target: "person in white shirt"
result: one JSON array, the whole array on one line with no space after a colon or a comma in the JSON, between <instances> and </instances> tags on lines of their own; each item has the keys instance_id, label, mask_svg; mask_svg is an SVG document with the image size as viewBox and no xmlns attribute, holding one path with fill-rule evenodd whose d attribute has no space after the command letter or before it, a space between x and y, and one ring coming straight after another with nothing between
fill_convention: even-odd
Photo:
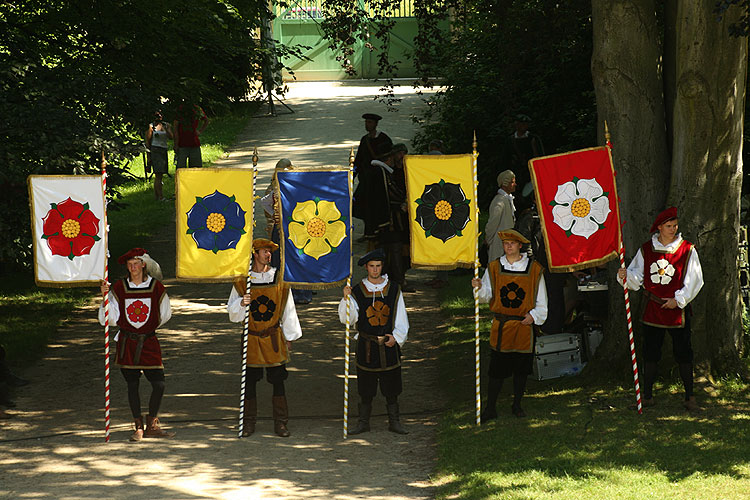
<instances>
[{"instance_id":1,"label":"person in white shirt","mask_svg":"<svg viewBox=\"0 0 750 500\"><path fill-rule=\"evenodd\" d=\"M644 288L644 297L647 301L642 320L643 326L643 406L649 407L654 405L653 390L665 335L668 331L672 339L673 352L685 390L684 406L689 412L700 409L693 394L693 351L691 343L690 312L689 304L697 295L704 284L700 260L693 244L683 239L678 230L677 208L671 206L657 216L651 228L652 238L642 245L627 269L618 269L618 277L622 285L634 290Z\"/></svg>"},{"instance_id":2,"label":"person in white shirt","mask_svg":"<svg viewBox=\"0 0 750 500\"><path fill-rule=\"evenodd\" d=\"M240 322L244 320L247 308L249 305L246 387L244 406L243 436L249 436L255 432L257 412L256 385L263 377L264 368L266 373L266 378L273 386L272 407L275 433L282 437L288 437L290 433L288 429L288 409L284 382L288 377L286 366L290 359L291 343L303 336L293 300L289 300L290 290L283 282L277 269L270 265L272 253L280 247L269 239L259 238L253 241L253 260L250 272L251 288L247 294L247 279L243 277L235 281L227 305L230 322Z\"/></svg>"},{"instance_id":3,"label":"person in white shirt","mask_svg":"<svg viewBox=\"0 0 750 500\"><path fill-rule=\"evenodd\" d=\"M472 278L472 287L478 288L479 302L488 303L494 315L490 336L491 355L489 373L488 402L480 418L483 423L497 418L496 403L505 378L512 376L514 397L511 411L517 417L525 417L526 413L520 405L528 375L532 373L535 336L534 325L543 325L547 316L547 295L542 266L521 252L522 245L530 241L517 231L510 229L497 234L503 243L505 255L496 260L490 262L481 280Z\"/></svg>"},{"instance_id":4,"label":"person in white shirt","mask_svg":"<svg viewBox=\"0 0 750 500\"><path fill-rule=\"evenodd\" d=\"M399 434L408 434L400 422L398 397L402 391L401 358L401 347L406 340L410 328L402 294L397 283L389 281L388 276L381 274L386 253L381 249L376 249L359 259L358 266L365 266L367 277L354 287L346 286L338 310L341 323L355 325L358 331L356 353L358 393L360 397L358 425L349 431L350 436L370 431L370 418L373 400L379 387L386 400L390 431Z\"/></svg>"},{"instance_id":5,"label":"person in white shirt","mask_svg":"<svg viewBox=\"0 0 750 500\"><path fill-rule=\"evenodd\" d=\"M505 170L498 175L497 182L499 188L496 195L491 202L489 208L489 216L488 221L485 227L485 241L488 246L488 262L494 261L503 255L503 244L499 237L497 236L498 232L513 228L516 220L515 211L514 198L512 194L516 189L516 178L514 173L510 170Z\"/></svg>"},{"instance_id":6,"label":"person in white shirt","mask_svg":"<svg viewBox=\"0 0 750 500\"><path fill-rule=\"evenodd\" d=\"M109 325L121 328L115 337L116 345L116 360L127 383L129 404L135 423L135 431L129 440L138 441L145 437L171 437L175 434L162 430L157 416L165 389L165 377L160 344L156 336L156 330L171 318L170 301L165 288L159 280L162 276L160 267L143 248L134 248L118 258L118 263L127 266L128 275L111 286L104 280L100 286L102 297L109 299ZM139 382L142 371L152 388L145 430L141 410ZM98 314L100 324L105 325L105 308L103 300Z\"/></svg>"}]
</instances>

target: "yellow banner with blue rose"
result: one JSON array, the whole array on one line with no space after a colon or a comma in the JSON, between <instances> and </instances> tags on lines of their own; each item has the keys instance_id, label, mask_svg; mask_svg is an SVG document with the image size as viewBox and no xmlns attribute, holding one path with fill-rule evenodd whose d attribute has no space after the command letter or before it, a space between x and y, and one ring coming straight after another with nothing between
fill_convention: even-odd
<instances>
[{"instance_id":1,"label":"yellow banner with blue rose","mask_svg":"<svg viewBox=\"0 0 750 500\"><path fill-rule=\"evenodd\" d=\"M211 168L189 169L182 168L176 171L176 278L188 281L231 281L238 277L246 276L250 265L253 233L253 170L241 168Z\"/></svg>"},{"instance_id":2,"label":"yellow banner with blue rose","mask_svg":"<svg viewBox=\"0 0 750 500\"><path fill-rule=\"evenodd\" d=\"M325 288L337 286L343 283L351 273L352 242L351 237L351 211L350 172L349 168L329 167L320 167L297 170L277 171L276 176L276 210L280 215L280 233L281 265L284 281L297 288Z\"/></svg>"},{"instance_id":3,"label":"yellow banner with blue rose","mask_svg":"<svg viewBox=\"0 0 750 500\"><path fill-rule=\"evenodd\" d=\"M411 266L420 268L444 270L474 266L478 229L476 217L477 211L477 201L474 195L474 164L472 155L406 155L405 160L405 171L407 190L407 207L410 220Z\"/></svg>"}]
</instances>

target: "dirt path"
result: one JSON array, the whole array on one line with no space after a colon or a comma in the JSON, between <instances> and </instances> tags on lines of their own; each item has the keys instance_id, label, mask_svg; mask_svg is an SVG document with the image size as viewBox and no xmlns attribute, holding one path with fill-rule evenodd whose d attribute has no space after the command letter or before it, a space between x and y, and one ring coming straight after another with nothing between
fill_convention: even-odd
<instances>
[{"instance_id":1,"label":"dirt path","mask_svg":"<svg viewBox=\"0 0 750 500\"><path fill-rule=\"evenodd\" d=\"M412 499L433 497L429 476L434 467L436 422L442 402L437 389L436 342L440 327L433 290L423 284L432 274L411 271L419 292L405 296L412 329L404 349L404 392L401 398L402 419L411 433L404 437L388 432L383 397L376 399L371 432L356 438L342 438L344 331L335 314L341 290L319 291L312 304L298 307L304 337L295 343L287 389L290 411L290 439L276 438L270 416L270 384L258 383L259 419L257 434L241 440L236 437L240 361L239 350L240 326L229 323L224 305L229 292L228 284L188 284L174 281L174 230L171 226L148 245L150 252L162 265L173 307L173 319L159 331L165 355L167 390L160 414L164 425L178 433L172 441L129 443L130 419L122 377L115 368L112 373L112 438L110 444L103 443L102 329L97 325L93 308L77 311L54 338L43 360L22 374L34 382L18 393L15 419L0 423L0 498L45 498L68 499L100 498L343 499ZM405 94L401 113L386 113L383 105L371 101L378 88L354 84L301 84L293 87L288 102L296 113L252 120L230 156L220 163L225 166L246 165L254 145L261 154L259 188L264 189L277 158L288 157L298 165L346 164L349 149L363 133L361 114L370 110L387 116L381 127L397 142L407 142L412 133L408 110L419 106L419 97ZM356 381L352 376L350 398L356 409ZM145 380L141 391L144 407L150 390Z\"/></svg>"}]
</instances>

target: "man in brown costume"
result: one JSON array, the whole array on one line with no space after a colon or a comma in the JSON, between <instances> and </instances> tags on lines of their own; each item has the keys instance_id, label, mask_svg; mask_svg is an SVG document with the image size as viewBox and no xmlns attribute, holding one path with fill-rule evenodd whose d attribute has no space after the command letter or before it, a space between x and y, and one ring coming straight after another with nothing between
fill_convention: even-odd
<instances>
[{"instance_id":1,"label":"man in brown costume","mask_svg":"<svg viewBox=\"0 0 750 500\"><path fill-rule=\"evenodd\" d=\"M248 437L255 432L257 410L256 383L263 378L264 367L267 381L273 385L272 407L275 433L283 438L290 435L288 428L288 410L284 381L288 378L287 365L291 348L291 342L303 336L293 300L289 300L290 288L283 283L281 274L270 265L272 252L278 250L279 246L268 239L260 238L253 241L253 260L250 272L251 284L250 293L246 293L246 278L241 278L235 281L227 305L230 321L237 322L244 321L245 307L250 306L248 330L247 371L243 427L243 436Z\"/></svg>"}]
</instances>

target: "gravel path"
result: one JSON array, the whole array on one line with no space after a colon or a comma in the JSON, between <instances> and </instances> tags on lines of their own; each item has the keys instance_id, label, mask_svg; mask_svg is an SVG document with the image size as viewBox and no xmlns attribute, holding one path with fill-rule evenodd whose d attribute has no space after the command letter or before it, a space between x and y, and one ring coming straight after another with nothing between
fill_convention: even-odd
<instances>
[{"instance_id":1,"label":"gravel path","mask_svg":"<svg viewBox=\"0 0 750 500\"><path fill-rule=\"evenodd\" d=\"M233 499L417 499L433 497L430 475L434 468L436 423L442 404L437 385L436 344L441 325L434 291L424 284L433 274L411 270L410 279L420 290L405 297L412 328L404 348L404 392L401 397L402 420L411 432L405 437L388 432L384 398L376 399L372 421L373 431L356 438L342 438L344 330L335 313L341 290L319 290L312 304L298 307L304 337L295 343L287 388L290 411L290 439L277 438L272 431L270 384L258 384L259 422L255 436L237 439L241 327L228 322L225 305L230 285L181 283L174 280L174 228L172 224L146 246L163 267L174 316L159 333L165 355L167 389L160 416L165 427L178 433L173 440L129 443L130 419L123 380L115 367L112 373L112 440L106 445L103 439L102 329L96 324L94 307L76 310L54 338L42 360L21 374L34 382L17 393L15 419L0 422L0 498L102 499L107 498ZM370 111L385 115L381 128L397 142L407 142L413 133L409 114L420 106L420 98L405 89L399 113L388 113L383 105L372 100L378 88L361 83L293 84L287 102L296 113L253 119L221 166L247 166L254 145L260 150L259 190L265 188L276 160L286 156L299 166L347 164L350 149L364 132L360 114ZM352 376L350 401L356 415L356 380ZM144 380L141 393L145 406L150 388ZM256 231L264 231L262 217Z\"/></svg>"}]
</instances>

